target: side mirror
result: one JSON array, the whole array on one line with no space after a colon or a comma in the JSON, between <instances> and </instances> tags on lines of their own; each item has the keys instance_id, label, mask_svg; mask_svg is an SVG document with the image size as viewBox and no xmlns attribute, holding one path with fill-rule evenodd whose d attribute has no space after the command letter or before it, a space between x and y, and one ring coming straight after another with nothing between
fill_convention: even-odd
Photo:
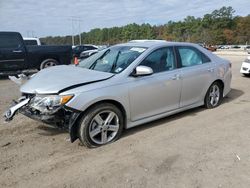
<instances>
[{"instance_id":1,"label":"side mirror","mask_svg":"<svg viewBox=\"0 0 250 188\"><path fill-rule=\"evenodd\" d=\"M147 66L144 66L140 65L136 67L132 75L136 77L139 76L145 76L153 74L153 72L152 68L151 68Z\"/></svg>"}]
</instances>

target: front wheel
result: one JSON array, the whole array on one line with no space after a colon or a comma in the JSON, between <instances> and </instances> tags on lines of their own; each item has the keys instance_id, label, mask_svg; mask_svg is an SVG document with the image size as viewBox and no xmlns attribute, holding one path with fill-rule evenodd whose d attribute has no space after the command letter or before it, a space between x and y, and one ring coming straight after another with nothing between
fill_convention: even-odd
<instances>
[{"instance_id":1,"label":"front wheel","mask_svg":"<svg viewBox=\"0 0 250 188\"><path fill-rule=\"evenodd\" d=\"M101 103L103 104L98 104L89 109L86 113L81 119L79 123L78 132L78 136L81 142L84 146L91 147L96 147L104 145L112 142L118 139L120 136L122 132L124 125L124 120L123 115L119 109L114 105L109 103Z\"/></svg>"},{"instance_id":2,"label":"front wheel","mask_svg":"<svg viewBox=\"0 0 250 188\"><path fill-rule=\"evenodd\" d=\"M222 98L223 93L221 84L218 82L214 82L209 88L206 94L205 99L205 107L209 109L214 108L220 105Z\"/></svg>"}]
</instances>

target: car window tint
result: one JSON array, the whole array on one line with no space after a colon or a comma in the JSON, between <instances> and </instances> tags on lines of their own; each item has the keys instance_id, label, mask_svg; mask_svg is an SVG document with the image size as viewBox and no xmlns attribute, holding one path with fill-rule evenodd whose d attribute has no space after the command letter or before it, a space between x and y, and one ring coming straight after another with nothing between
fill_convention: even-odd
<instances>
[{"instance_id":1,"label":"car window tint","mask_svg":"<svg viewBox=\"0 0 250 188\"><path fill-rule=\"evenodd\" d=\"M180 55L181 61L181 65L182 67L186 67L198 65L212 61L208 58L208 57L197 49L192 47L178 47L178 50Z\"/></svg>"},{"instance_id":2,"label":"car window tint","mask_svg":"<svg viewBox=\"0 0 250 188\"><path fill-rule=\"evenodd\" d=\"M89 47L88 46L84 46L83 50L85 51L89 50Z\"/></svg>"},{"instance_id":3,"label":"car window tint","mask_svg":"<svg viewBox=\"0 0 250 188\"><path fill-rule=\"evenodd\" d=\"M96 49L95 47L91 46L85 46L84 51Z\"/></svg>"},{"instance_id":4,"label":"car window tint","mask_svg":"<svg viewBox=\"0 0 250 188\"><path fill-rule=\"evenodd\" d=\"M89 50L92 50L97 49L95 47L91 46L89 46Z\"/></svg>"},{"instance_id":5,"label":"car window tint","mask_svg":"<svg viewBox=\"0 0 250 188\"><path fill-rule=\"evenodd\" d=\"M210 58L208 58L205 54L201 53L202 57L203 64L204 63L206 63L211 62Z\"/></svg>"},{"instance_id":6,"label":"car window tint","mask_svg":"<svg viewBox=\"0 0 250 188\"><path fill-rule=\"evenodd\" d=\"M142 65L146 66L151 67L154 73L161 72L165 71L172 70L175 68L175 58L173 50L174 49L169 47L167 48L162 48L157 50L153 52L148 56L145 58L141 64Z\"/></svg>"},{"instance_id":7,"label":"car window tint","mask_svg":"<svg viewBox=\"0 0 250 188\"><path fill-rule=\"evenodd\" d=\"M181 63L182 67L186 67L202 64L202 60L201 53L200 53L196 50L192 48L186 47L180 47L178 48L181 59Z\"/></svg>"},{"instance_id":8,"label":"car window tint","mask_svg":"<svg viewBox=\"0 0 250 188\"><path fill-rule=\"evenodd\" d=\"M25 45L38 45L37 41L35 40L24 40Z\"/></svg>"},{"instance_id":9,"label":"car window tint","mask_svg":"<svg viewBox=\"0 0 250 188\"><path fill-rule=\"evenodd\" d=\"M20 48L22 45L19 38L17 36L1 35L0 36L0 48L5 48L9 49L7 48L15 49Z\"/></svg>"}]
</instances>

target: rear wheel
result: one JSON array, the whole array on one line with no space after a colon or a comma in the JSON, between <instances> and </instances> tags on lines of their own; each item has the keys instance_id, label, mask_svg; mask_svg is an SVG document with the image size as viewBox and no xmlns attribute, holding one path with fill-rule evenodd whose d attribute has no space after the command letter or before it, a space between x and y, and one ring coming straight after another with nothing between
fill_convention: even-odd
<instances>
[{"instance_id":1,"label":"rear wheel","mask_svg":"<svg viewBox=\"0 0 250 188\"><path fill-rule=\"evenodd\" d=\"M104 145L112 142L118 139L120 136L122 132L124 126L124 122L122 113L121 112L115 105L108 103L101 103L103 104L98 104L89 109L79 122L78 135L79 138L81 142L84 146L91 147L96 147Z\"/></svg>"},{"instance_id":2,"label":"rear wheel","mask_svg":"<svg viewBox=\"0 0 250 188\"><path fill-rule=\"evenodd\" d=\"M223 93L221 84L218 82L214 82L209 88L205 97L205 107L209 109L214 108L220 105L222 98Z\"/></svg>"},{"instance_id":3,"label":"rear wheel","mask_svg":"<svg viewBox=\"0 0 250 188\"><path fill-rule=\"evenodd\" d=\"M40 66L40 69L42 69L54 66L58 65L58 61L57 61L53 59L47 59L43 61Z\"/></svg>"}]
</instances>

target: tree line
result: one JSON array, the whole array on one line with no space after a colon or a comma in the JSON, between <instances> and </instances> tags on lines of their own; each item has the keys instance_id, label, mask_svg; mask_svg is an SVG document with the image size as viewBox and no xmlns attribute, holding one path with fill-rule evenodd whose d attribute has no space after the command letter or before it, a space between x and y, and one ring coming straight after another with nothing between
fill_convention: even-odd
<instances>
[{"instance_id":1,"label":"tree line","mask_svg":"<svg viewBox=\"0 0 250 188\"><path fill-rule=\"evenodd\" d=\"M82 43L99 45L106 44L110 45L136 39L161 39L169 41L189 42L200 43L204 43L212 45L229 44L250 44L250 14L247 16L234 16L235 10L230 6L228 7L223 7L218 10L214 10L211 14L205 14L201 19L200 17L196 18L193 16L187 16L184 20L175 22L171 21L163 25L138 24L134 23L119 27L105 28L101 29L99 28L93 29L88 32L81 33ZM65 44L72 45L72 36L58 36L54 37L50 36L49 37L41 38L41 41L49 45L60 45ZM79 45L79 36L74 36L75 43Z\"/></svg>"}]
</instances>

